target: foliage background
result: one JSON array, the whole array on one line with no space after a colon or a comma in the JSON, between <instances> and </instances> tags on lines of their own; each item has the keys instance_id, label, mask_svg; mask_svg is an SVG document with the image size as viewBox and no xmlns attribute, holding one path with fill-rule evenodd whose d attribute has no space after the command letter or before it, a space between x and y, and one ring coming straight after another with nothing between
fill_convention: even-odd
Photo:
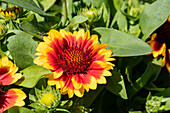
<instances>
[{"instance_id":1,"label":"foliage background","mask_svg":"<svg viewBox=\"0 0 170 113\"><path fill-rule=\"evenodd\" d=\"M1 15L0 20L3 26L0 39L1 43L0 53L1 57L6 55L19 67L20 71L23 75L23 78L14 85L4 87L7 89L10 87L17 87L23 90L28 96L25 101L26 105L23 107L14 107L4 112L9 113L34 113L59 112L86 113L90 112L95 113L133 113L168 112L170 109L170 77L168 72L165 67L161 67L162 59L154 59L151 54L152 49L146 42L148 37L167 20L170 10L170 0L1 0L0 5L4 10L7 6L11 7L14 5L23 7L23 12L19 14L16 18L6 18ZM38 42L43 41L42 38L50 29L63 29L71 31L82 29L90 30L91 34L98 34L100 38L99 43L103 43L108 45L108 49L112 50L113 55L117 60L113 63L116 65L112 71L112 77L107 77L107 85L98 85L98 88L87 93L82 98L74 97L70 99L65 95L62 95L58 105L56 109L45 109L40 106L36 106L36 96L41 94L35 94L44 87L47 87L45 75L50 73L50 71L34 64L33 62L34 56ZM6 31L3 34L2 31Z\"/></svg>"}]
</instances>

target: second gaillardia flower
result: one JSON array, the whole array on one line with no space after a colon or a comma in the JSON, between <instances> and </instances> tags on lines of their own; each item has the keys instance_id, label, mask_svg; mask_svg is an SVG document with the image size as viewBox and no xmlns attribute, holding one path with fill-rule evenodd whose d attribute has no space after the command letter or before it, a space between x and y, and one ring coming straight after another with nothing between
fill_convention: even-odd
<instances>
[{"instance_id":1,"label":"second gaillardia flower","mask_svg":"<svg viewBox=\"0 0 170 113\"><path fill-rule=\"evenodd\" d=\"M97 83L100 84L106 84L106 81L105 76L110 76L112 75L110 71L108 70L113 69L114 65L108 61L112 61L116 60L114 58L110 58L112 53L111 50L106 49L107 45L105 44L97 44L98 42L98 37L99 36L95 35L90 36L90 32L88 31L85 33L83 29L76 31L72 33L68 31L62 30L59 31L55 30L50 30L48 34L48 36L44 36L43 38L44 42L40 42L37 48L37 52L38 51L35 55L39 57L34 59L34 63L38 65L40 65L47 69L51 70L52 74L46 75L49 77L48 84L51 85L56 85L56 88L60 88L61 94L68 94L69 98L73 97L74 94L79 97L82 97L84 94L84 90L89 91L89 89L96 89L97 87Z\"/></svg>"}]
</instances>

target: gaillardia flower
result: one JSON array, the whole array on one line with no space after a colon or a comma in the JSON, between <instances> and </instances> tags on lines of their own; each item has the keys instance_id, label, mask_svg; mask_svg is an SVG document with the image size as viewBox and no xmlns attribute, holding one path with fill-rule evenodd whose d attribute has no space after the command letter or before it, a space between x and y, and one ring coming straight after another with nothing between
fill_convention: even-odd
<instances>
[{"instance_id":1,"label":"gaillardia flower","mask_svg":"<svg viewBox=\"0 0 170 113\"><path fill-rule=\"evenodd\" d=\"M113 68L114 64L113 64L108 61L112 61L116 59L110 58L112 53L111 50L106 50L107 45L103 44L98 45L98 37L99 36L95 35L90 36L90 32L88 30L85 34L83 29L82 29L78 31L74 31L72 35L72 33L68 31L62 30L61 29L59 33L57 30L51 30L48 34L48 36L44 36L43 38L44 42L40 42L37 48L38 53L34 54L39 57L34 59L34 63L43 66L43 67L51 70L52 72L51 74L47 75L49 77L48 84L51 85L56 85L56 88L60 88L61 94L67 94L68 92L69 98L73 97L74 94L79 97L82 97L84 94L84 90L89 91L89 89L96 89L97 87L97 83L100 84L106 84L106 80L104 76L109 76L113 75L108 71Z\"/></svg>"},{"instance_id":2,"label":"gaillardia flower","mask_svg":"<svg viewBox=\"0 0 170 113\"><path fill-rule=\"evenodd\" d=\"M23 8L21 7L17 7L16 6L9 8L9 7L4 9L0 8L0 14L5 17L7 18L11 17L15 18L15 16L17 16L21 11L22 13Z\"/></svg>"},{"instance_id":3,"label":"gaillardia flower","mask_svg":"<svg viewBox=\"0 0 170 113\"><path fill-rule=\"evenodd\" d=\"M152 47L153 51L152 54L153 52L153 57L155 58L159 56L160 55L164 56L163 57L162 63L162 67L166 65L166 67L169 73L170 73L170 15L168 19L168 20L153 33L151 37L151 40L147 42Z\"/></svg>"},{"instance_id":4,"label":"gaillardia flower","mask_svg":"<svg viewBox=\"0 0 170 113\"><path fill-rule=\"evenodd\" d=\"M14 89L10 89L4 93L5 94L0 95L0 113L1 113L6 110L13 106L21 106L25 105L25 102L23 101L26 97L25 93L19 89L12 88Z\"/></svg>"},{"instance_id":5,"label":"gaillardia flower","mask_svg":"<svg viewBox=\"0 0 170 113\"><path fill-rule=\"evenodd\" d=\"M16 81L22 77L23 76L19 73L15 73L18 71L18 67L16 67L15 63L14 65L11 61L10 62L6 56L0 59L0 85L9 85L16 82Z\"/></svg>"}]
</instances>

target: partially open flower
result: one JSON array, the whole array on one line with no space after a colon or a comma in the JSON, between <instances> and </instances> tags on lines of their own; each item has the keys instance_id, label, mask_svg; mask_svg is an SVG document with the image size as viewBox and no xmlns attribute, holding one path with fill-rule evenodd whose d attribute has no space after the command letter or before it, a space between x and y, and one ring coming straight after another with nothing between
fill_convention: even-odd
<instances>
[{"instance_id":1,"label":"partially open flower","mask_svg":"<svg viewBox=\"0 0 170 113\"><path fill-rule=\"evenodd\" d=\"M61 94L67 94L68 92L69 98L73 97L74 94L79 97L82 97L84 94L84 90L89 91L89 89L96 89L97 87L97 83L100 84L106 84L106 81L105 76L110 76L112 75L110 71L108 70L113 69L114 64L113 64L108 61L112 61L116 59L110 58L112 53L111 50L106 49L107 45L103 44L98 45L98 37L99 36L95 35L90 36L90 32L88 30L85 34L83 29L82 29L77 32L76 30L72 35L72 33L61 29L59 33L57 30L50 30L50 31L47 36L43 37L43 38L45 42L40 42L37 48L38 53L35 54L39 57L34 59L34 63L43 66L43 67L51 70L53 72L47 77L49 77L48 84L51 85L56 85L56 89L60 88L61 90Z\"/></svg>"},{"instance_id":2,"label":"partially open flower","mask_svg":"<svg viewBox=\"0 0 170 113\"><path fill-rule=\"evenodd\" d=\"M19 89L18 89L12 88L14 89L10 89L4 93L5 94L0 95L0 113L1 113L6 110L12 107L13 106L21 106L25 105L25 102L23 101L26 97L25 93Z\"/></svg>"},{"instance_id":3,"label":"partially open flower","mask_svg":"<svg viewBox=\"0 0 170 113\"><path fill-rule=\"evenodd\" d=\"M10 17L15 18L19 13L23 11L23 8L21 7L17 7L16 6L9 8L9 7L4 10L5 9L0 8L0 14L5 17L8 18Z\"/></svg>"},{"instance_id":4,"label":"partially open flower","mask_svg":"<svg viewBox=\"0 0 170 113\"><path fill-rule=\"evenodd\" d=\"M18 67L16 67L15 63L14 65L11 61L10 62L6 56L1 59L0 60L0 85L9 85L16 82L16 81L22 77L23 76L19 73L15 73L18 71Z\"/></svg>"},{"instance_id":5,"label":"partially open flower","mask_svg":"<svg viewBox=\"0 0 170 113\"><path fill-rule=\"evenodd\" d=\"M151 37L151 40L147 42L152 47L153 51L152 54L153 52L153 57L155 58L159 56L160 55L164 56L163 57L162 63L162 67L166 65L166 67L170 74L170 15L168 19L168 20L153 33Z\"/></svg>"}]
</instances>

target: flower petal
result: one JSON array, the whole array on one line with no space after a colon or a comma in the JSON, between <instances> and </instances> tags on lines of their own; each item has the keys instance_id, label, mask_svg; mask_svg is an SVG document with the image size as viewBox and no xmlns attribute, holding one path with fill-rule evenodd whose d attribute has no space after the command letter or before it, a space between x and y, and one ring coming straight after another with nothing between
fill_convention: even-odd
<instances>
[{"instance_id":1,"label":"flower petal","mask_svg":"<svg viewBox=\"0 0 170 113\"><path fill-rule=\"evenodd\" d=\"M22 91L18 89L12 88L14 89L10 89L3 94L1 95L0 96L1 100L0 98L0 111L4 111L8 109L13 106L21 106L25 105L25 102L23 101L26 97L25 93Z\"/></svg>"}]
</instances>

